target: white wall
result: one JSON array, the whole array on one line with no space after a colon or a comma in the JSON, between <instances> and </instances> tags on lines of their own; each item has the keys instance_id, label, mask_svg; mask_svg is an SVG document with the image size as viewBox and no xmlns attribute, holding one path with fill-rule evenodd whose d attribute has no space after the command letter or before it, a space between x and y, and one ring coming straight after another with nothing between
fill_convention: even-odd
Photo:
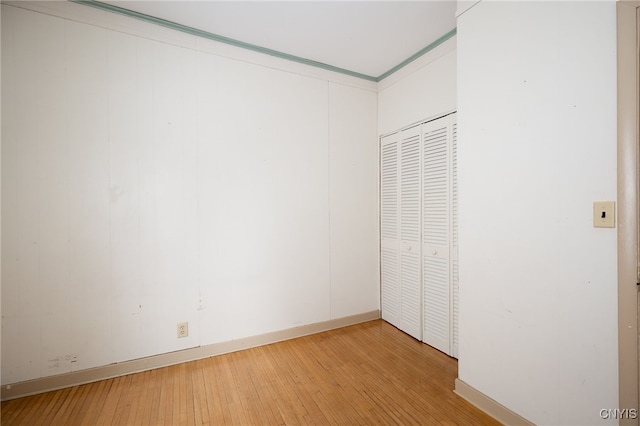
<instances>
[{"instance_id":1,"label":"white wall","mask_svg":"<svg viewBox=\"0 0 640 426\"><path fill-rule=\"evenodd\" d=\"M256 55L238 53L208 41L162 29L158 41L153 26L67 2L52 12L72 20L2 5L2 384L8 384L308 324L379 309L377 221L377 110L375 89L348 78L265 57L268 67L256 63ZM176 339L176 322L189 321L189 338ZM76 22L86 14L92 24ZM234 53L226 57L210 53L220 51ZM37 7L58 7L50 2Z\"/></svg>"},{"instance_id":2,"label":"white wall","mask_svg":"<svg viewBox=\"0 0 640 426\"><path fill-rule=\"evenodd\" d=\"M418 121L443 115L456 109L456 37L453 37L415 61L379 83L378 106L379 111L378 124L379 134L387 134Z\"/></svg>"},{"instance_id":3,"label":"white wall","mask_svg":"<svg viewBox=\"0 0 640 426\"><path fill-rule=\"evenodd\" d=\"M616 199L616 46L615 1L607 2L480 2L458 18L458 56L460 325L459 379L536 424L588 425L605 423L599 417L600 408L617 408L617 326L616 229L596 229L592 227L592 201Z\"/></svg>"},{"instance_id":4,"label":"white wall","mask_svg":"<svg viewBox=\"0 0 640 426\"><path fill-rule=\"evenodd\" d=\"M378 191L377 186L378 166L377 127L371 120L377 116L377 93L331 83L329 93L329 161L331 244L331 317L338 318L355 312L365 312L380 307L380 286L371 286L380 281L378 226ZM374 140L375 149L370 148Z\"/></svg>"}]
</instances>

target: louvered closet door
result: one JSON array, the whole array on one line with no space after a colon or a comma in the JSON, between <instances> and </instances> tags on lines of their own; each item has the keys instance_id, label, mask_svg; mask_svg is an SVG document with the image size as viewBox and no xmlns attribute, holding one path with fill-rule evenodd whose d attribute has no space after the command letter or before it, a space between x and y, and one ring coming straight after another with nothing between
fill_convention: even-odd
<instances>
[{"instance_id":1,"label":"louvered closet door","mask_svg":"<svg viewBox=\"0 0 640 426\"><path fill-rule=\"evenodd\" d=\"M458 242L458 201L457 166L457 127L456 114L451 115L452 125L451 163L451 198L452 207L451 209L452 221L451 219L452 228L451 232L452 238L451 249L450 251L452 280L451 278L452 292L452 306L453 312L451 316L453 322L452 327L453 330L452 335L453 340L451 354L453 357L458 358L458 325L459 291Z\"/></svg>"},{"instance_id":2,"label":"louvered closet door","mask_svg":"<svg viewBox=\"0 0 640 426\"><path fill-rule=\"evenodd\" d=\"M422 340L422 316L420 258L421 246L420 242L421 234L421 166L420 125L400 132L400 274L401 279L400 283L401 303L399 328L417 339Z\"/></svg>"},{"instance_id":3,"label":"louvered closet door","mask_svg":"<svg viewBox=\"0 0 640 426\"><path fill-rule=\"evenodd\" d=\"M428 344L446 353L451 355L451 293L450 278L451 206L450 170L451 128L451 117L448 116L422 125L423 166L424 170L422 190L423 204L422 212L423 218L422 238L423 244L422 274L423 282L423 341Z\"/></svg>"},{"instance_id":4,"label":"louvered closet door","mask_svg":"<svg viewBox=\"0 0 640 426\"><path fill-rule=\"evenodd\" d=\"M400 302L401 298L400 283L400 260L399 249L400 245L399 214L399 133L384 137L381 141L380 160L381 220L381 313L382 319L398 327L400 323Z\"/></svg>"}]
</instances>

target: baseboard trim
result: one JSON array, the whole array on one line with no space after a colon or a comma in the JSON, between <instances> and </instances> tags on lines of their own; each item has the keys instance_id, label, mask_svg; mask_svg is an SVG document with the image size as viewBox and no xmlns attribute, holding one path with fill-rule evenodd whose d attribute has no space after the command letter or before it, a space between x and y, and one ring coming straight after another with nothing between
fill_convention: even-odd
<instances>
[{"instance_id":1,"label":"baseboard trim","mask_svg":"<svg viewBox=\"0 0 640 426\"><path fill-rule=\"evenodd\" d=\"M1 386L0 400L4 401L107 379L210 357L279 342L344 327L374 320L380 318L380 311L376 310L360 314L258 335L164 354L68 373Z\"/></svg>"},{"instance_id":2,"label":"baseboard trim","mask_svg":"<svg viewBox=\"0 0 640 426\"><path fill-rule=\"evenodd\" d=\"M456 379L454 392L464 399L501 423L509 426L513 425L534 426L534 424L517 414L502 405L459 379Z\"/></svg>"}]
</instances>

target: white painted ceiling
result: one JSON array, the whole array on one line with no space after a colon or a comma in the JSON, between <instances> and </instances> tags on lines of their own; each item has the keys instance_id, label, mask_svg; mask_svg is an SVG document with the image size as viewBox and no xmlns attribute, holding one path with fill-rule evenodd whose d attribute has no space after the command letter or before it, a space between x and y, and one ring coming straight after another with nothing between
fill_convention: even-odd
<instances>
[{"instance_id":1,"label":"white painted ceiling","mask_svg":"<svg viewBox=\"0 0 640 426\"><path fill-rule=\"evenodd\" d=\"M436 1L201 1L111 0L102 2L116 6L247 43L374 77L378 77L455 28L456 0Z\"/></svg>"}]
</instances>

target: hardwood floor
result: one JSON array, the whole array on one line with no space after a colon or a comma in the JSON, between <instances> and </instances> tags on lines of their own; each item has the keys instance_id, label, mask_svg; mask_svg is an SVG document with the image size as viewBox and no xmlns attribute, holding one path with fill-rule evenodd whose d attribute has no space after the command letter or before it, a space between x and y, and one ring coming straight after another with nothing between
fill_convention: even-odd
<instances>
[{"instance_id":1,"label":"hardwood floor","mask_svg":"<svg viewBox=\"0 0 640 426\"><path fill-rule=\"evenodd\" d=\"M495 425L500 424L453 393L454 381L457 375L457 361L428 346L417 341L383 321L378 320L248 350L9 401L1 403L1 425L28 424L92 425L229 424L253 425L308 424L338 424L342 425L395 424Z\"/></svg>"}]
</instances>

